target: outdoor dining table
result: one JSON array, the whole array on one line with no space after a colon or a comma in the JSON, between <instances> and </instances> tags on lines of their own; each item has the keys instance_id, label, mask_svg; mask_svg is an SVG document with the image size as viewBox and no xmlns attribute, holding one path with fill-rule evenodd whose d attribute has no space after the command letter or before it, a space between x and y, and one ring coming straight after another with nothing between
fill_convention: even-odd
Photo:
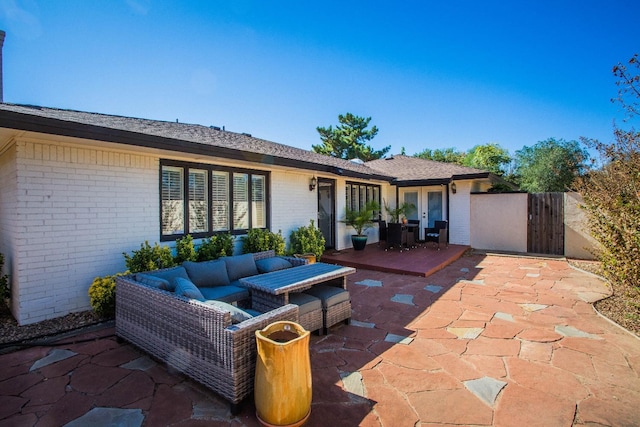
<instances>
[{"instance_id":1,"label":"outdoor dining table","mask_svg":"<svg viewBox=\"0 0 640 427\"><path fill-rule=\"evenodd\" d=\"M289 293L302 291L310 288L314 285L322 283L333 282L344 289L348 288L346 276L357 272L354 268L319 262L247 277L240 279L240 282L251 290L254 307L270 310L285 305L289 303Z\"/></svg>"}]
</instances>

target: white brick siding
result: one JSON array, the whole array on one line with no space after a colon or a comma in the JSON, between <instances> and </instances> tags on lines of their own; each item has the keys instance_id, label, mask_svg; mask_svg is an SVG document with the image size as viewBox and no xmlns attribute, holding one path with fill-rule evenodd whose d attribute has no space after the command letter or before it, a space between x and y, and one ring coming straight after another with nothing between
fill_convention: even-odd
<instances>
[{"instance_id":1,"label":"white brick siding","mask_svg":"<svg viewBox=\"0 0 640 427\"><path fill-rule=\"evenodd\" d=\"M316 176L311 172L281 171L273 171L271 175L271 231L276 232L280 229L287 242L292 231L302 226L308 226L312 218L316 227L318 226L317 221L317 191L309 191L309 184L311 177Z\"/></svg>"},{"instance_id":2,"label":"white brick siding","mask_svg":"<svg viewBox=\"0 0 640 427\"><path fill-rule=\"evenodd\" d=\"M90 308L87 292L94 277L125 271L123 252L136 248L145 240L157 241L159 212L158 189L159 163L157 158L95 148L80 148L70 145L37 141L21 140L15 144L17 171L15 212L17 216L10 233L14 242L13 251L15 259L12 265L12 311L20 324L27 324ZM0 216L4 225L5 212Z\"/></svg>"}]
</instances>

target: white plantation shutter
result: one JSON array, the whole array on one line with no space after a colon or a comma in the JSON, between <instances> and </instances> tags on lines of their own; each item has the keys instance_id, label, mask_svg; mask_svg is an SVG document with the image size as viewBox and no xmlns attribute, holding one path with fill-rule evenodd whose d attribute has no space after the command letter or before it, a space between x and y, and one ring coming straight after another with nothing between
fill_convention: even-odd
<instances>
[{"instance_id":1,"label":"white plantation shutter","mask_svg":"<svg viewBox=\"0 0 640 427\"><path fill-rule=\"evenodd\" d=\"M208 231L208 205L207 170L189 169L189 233L199 233Z\"/></svg>"},{"instance_id":2,"label":"white plantation shutter","mask_svg":"<svg viewBox=\"0 0 640 427\"><path fill-rule=\"evenodd\" d=\"M184 234L184 202L183 191L184 185L183 168L167 166L162 166L162 173L161 196L162 200L161 207L162 235Z\"/></svg>"},{"instance_id":3,"label":"white plantation shutter","mask_svg":"<svg viewBox=\"0 0 640 427\"><path fill-rule=\"evenodd\" d=\"M236 230L245 229L249 229L249 199L248 178L248 174L242 173L234 173L233 176L233 228Z\"/></svg>"},{"instance_id":4,"label":"white plantation shutter","mask_svg":"<svg viewBox=\"0 0 640 427\"><path fill-rule=\"evenodd\" d=\"M212 204L212 213L213 231L226 231L230 229L229 216L229 172L213 171L212 176L212 188L211 192Z\"/></svg>"},{"instance_id":5,"label":"white plantation shutter","mask_svg":"<svg viewBox=\"0 0 640 427\"><path fill-rule=\"evenodd\" d=\"M266 177L262 175L252 175L252 228L266 228Z\"/></svg>"},{"instance_id":6,"label":"white plantation shutter","mask_svg":"<svg viewBox=\"0 0 640 427\"><path fill-rule=\"evenodd\" d=\"M269 206L268 194L269 176L268 172L200 164L187 164L180 162L163 161L161 165L161 224L162 236L167 240L173 240L187 234L191 234L197 238L205 237L221 232L231 232L239 235L252 228L268 228Z\"/></svg>"}]
</instances>

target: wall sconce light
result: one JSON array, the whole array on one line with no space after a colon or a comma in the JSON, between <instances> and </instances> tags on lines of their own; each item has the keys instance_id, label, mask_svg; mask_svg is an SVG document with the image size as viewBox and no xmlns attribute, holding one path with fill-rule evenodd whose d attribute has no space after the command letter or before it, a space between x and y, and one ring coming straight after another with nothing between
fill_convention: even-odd
<instances>
[{"instance_id":1,"label":"wall sconce light","mask_svg":"<svg viewBox=\"0 0 640 427\"><path fill-rule=\"evenodd\" d=\"M316 187L317 184L317 180L315 176L311 178L309 186L309 191L314 191Z\"/></svg>"},{"instance_id":2,"label":"wall sconce light","mask_svg":"<svg viewBox=\"0 0 640 427\"><path fill-rule=\"evenodd\" d=\"M451 186L451 190L453 194L456 194L457 190L457 188L455 182L452 182Z\"/></svg>"}]
</instances>

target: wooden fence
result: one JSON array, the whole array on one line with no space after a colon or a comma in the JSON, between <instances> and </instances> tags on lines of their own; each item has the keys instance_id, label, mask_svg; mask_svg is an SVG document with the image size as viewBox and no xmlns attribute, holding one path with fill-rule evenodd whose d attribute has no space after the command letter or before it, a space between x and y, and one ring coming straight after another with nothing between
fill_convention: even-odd
<instances>
[{"instance_id":1,"label":"wooden fence","mask_svg":"<svg viewBox=\"0 0 640 427\"><path fill-rule=\"evenodd\" d=\"M537 193L528 195L528 211L527 252L534 253L556 255L564 255L565 230L564 223L564 197L563 193Z\"/></svg>"}]
</instances>

